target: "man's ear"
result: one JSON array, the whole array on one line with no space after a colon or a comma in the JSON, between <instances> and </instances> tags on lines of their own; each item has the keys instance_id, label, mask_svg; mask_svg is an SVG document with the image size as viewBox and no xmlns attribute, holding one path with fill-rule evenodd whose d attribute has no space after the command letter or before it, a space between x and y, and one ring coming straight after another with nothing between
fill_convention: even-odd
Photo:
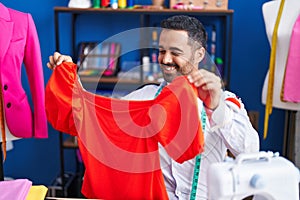
<instances>
[{"instance_id":1,"label":"man's ear","mask_svg":"<svg viewBox=\"0 0 300 200\"><path fill-rule=\"evenodd\" d=\"M202 48L197 49L195 53L195 56L197 63L200 63L203 59L205 57L205 53L206 51L204 47L200 47Z\"/></svg>"}]
</instances>

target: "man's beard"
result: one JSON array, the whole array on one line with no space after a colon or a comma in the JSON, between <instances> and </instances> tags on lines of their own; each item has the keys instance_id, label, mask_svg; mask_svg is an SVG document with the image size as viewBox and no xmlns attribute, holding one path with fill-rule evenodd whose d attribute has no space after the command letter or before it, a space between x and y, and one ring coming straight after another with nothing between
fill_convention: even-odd
<instances>
[{"instance_id":1,"label":"man's beard","mask_svg":"<svg viewBox=\"0 0 300 200\"><path fill-rule=\"evenodd\" d=\"M163 76L166 82L171 83L176 77L181 76L183 75L178 71L176 72L178 73L170 74L163 73Z\"/></svg>"},{"instance_id":2,"label":"man's beard","mask_svg":"<svg viewBox=\"0 0 300 200\"><path fill-rule=\"evenodd\" d=\"M163 76L166 82L171 83L175 78L179 76L186 75L190 74L193 70L194 68L192 64L194 60L194 59L192 56L186 64L185 62L185 66L181 67L174 63L172 64L162 64L161 62L161 65L168 66L174 66L176 70L176 73L168 74L163 72Z\"/></svg>"}]
</instances>

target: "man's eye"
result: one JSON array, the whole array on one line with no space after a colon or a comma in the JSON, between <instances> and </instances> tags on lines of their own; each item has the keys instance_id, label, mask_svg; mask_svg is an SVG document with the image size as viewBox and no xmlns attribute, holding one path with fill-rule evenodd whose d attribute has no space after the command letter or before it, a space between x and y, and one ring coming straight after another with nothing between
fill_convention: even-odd
<instances>
[{"instance_id":1,"label":"man's eye","mask_svg":"<svg viewBox=\"0 0 300 200\"><path fill-rule=\"evenodd\" d=\"M175 52L170 53L174 56L180 56L180 54L176 52Z\"/></svg>"},{"instance_id":2,"label":"man's eye","mask_svg":"<svg viewBox=\"0 0 300 200\"><path fill-rule=\"evenodd\" d=\"M164 50L159 50L159 54L165 54L166 51Z\"/></svg>"}]
</instances>

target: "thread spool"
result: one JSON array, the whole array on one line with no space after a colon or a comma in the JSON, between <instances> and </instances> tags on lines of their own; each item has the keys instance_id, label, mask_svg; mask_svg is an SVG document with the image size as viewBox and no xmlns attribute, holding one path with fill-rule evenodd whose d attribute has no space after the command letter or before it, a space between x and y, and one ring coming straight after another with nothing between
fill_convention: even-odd
<instances>
[{"instance_id":1,"label":"thread spool","mask_svg":"<svg viewBox=\"0 0 300 200\"><path fill-rule=\"evenodd\" d=\"M101 0L101 7L103 8L105 8L109 7L110 1L111 0Z\"/></svg>"},{"instance_id":2,"label":"thread spool","mask_svg":"<svg viewBox=\"0 0 300 200\"><path fill-rule=\"evenodd\" d=\"M93 8L100 8L100 0L93 0Z\"/></svg>"},{"instance_id":3,"label":"thread spool","mask_svg":"<svg viewBox=\"0 0 300 200\"><path fill-rule=\"evenodd\" d=\"M121 8L126 8L127 4L127 1L126 3L127 0L118 0L118 7Z\"/></svg>"},{"instance_id":4,"label":"thread spool","mask_svg":"<svg viewBox=\"0 0 300 200\"><path fill-rule=\"evenodd\" d=\"M127 8L133 8L134 6L134 0L127 0Z\"/></svg>"}]
</instances>

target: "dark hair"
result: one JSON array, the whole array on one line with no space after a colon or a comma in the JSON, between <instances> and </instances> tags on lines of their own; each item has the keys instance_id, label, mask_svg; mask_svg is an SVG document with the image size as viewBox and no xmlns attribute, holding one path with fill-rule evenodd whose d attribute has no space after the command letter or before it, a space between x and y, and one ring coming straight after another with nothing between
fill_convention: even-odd
<instances>
[{"instance_id":1,"label":"dark hair","mask_svg":"<svg viewBox=\"0 0 300 200\"><path fill-rule=\"evenodd\" d=\"M202 47L206 48L207 39L207 35L206 31L204 27L200 21L194 17L192 17L184 15L176 15L163 20L162 20L161 24L161 28L176 30L182 30L187 32L189 37L193 41L197 41Z\"/></svg>"}]
</instances>

